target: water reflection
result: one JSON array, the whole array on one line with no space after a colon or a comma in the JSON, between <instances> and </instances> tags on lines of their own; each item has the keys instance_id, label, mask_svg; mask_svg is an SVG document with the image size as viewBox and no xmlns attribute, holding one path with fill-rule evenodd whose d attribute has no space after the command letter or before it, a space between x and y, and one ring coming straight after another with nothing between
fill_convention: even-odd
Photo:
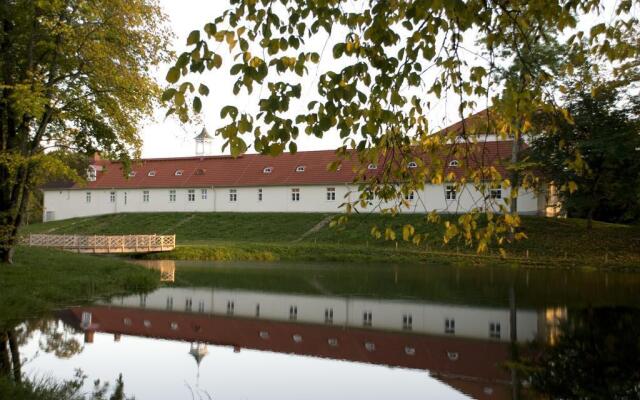
<instances>
[{"instance_id":1,"label":"water reflection","mask_svg":"<svg viewBox=\"0 0 640 400\"><path fill-rule=\"evenodd\" d=\"M640 311L632 307L614 307L617 300L629 305L634 299L619 295L630 290L625 286L616 287L618 279L591 273L587 280L573 279L597 288L599 279L614 293L596 298L585 296L581 307L578 295L571 296L571 307L554 301L567 294L552 290L554 283L543 286L539 271L525 271L520 278L507 279L498 272L488 269L475 287L459 284L468 279L467 270L419 271L429 277L422 282L405 283L407 270L392 268L356 272L354 277L344 271L320 270L303 275L313 277L307 291L325 294L282 292L284 273L260 266L223 266L179 265L167 262L149 265L166 275L169 270L174 284L147 294L119 297L90 306L76 307L57 312L58 328L41 335L37 341L77 355L68 360L50 358L32 363L33 370L61 371L74 366L92 370L95 375L123 373L137 399L190 397L186 393L203 393L214 398L425 398L451 399L469 397L479 399L576 398L637 398L640 385ZM404 291L396 296L349 296L336 293L382 287L390 280ZM277 290L250 290L258 275L267 283L274 275L281 277L273 285ZM73 330L76 339L84 340L84 345L60 345ZM434 294L433 287L454 285L458 288ZM499 282L488 296L483 281ZM535 293L545 292L547 299L536 303ZM244 281L238 277L252 277L249 283L231 284ZM594 303L607 303L608 307L590 307ZM27 340L24 349L34 352Z\"/></svg>"}]
</instances>

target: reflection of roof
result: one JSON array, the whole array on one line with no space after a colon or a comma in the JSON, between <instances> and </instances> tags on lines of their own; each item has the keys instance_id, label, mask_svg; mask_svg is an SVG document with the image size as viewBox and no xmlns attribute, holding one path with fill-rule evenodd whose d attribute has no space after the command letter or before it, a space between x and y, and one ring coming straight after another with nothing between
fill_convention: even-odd
<instances>
[{"instance_id":1,"label":"reflection of roof","mask_svg":"<svg viewBox=\"0 0 640 400\"><path fill-rule=\"evenodd\" d=\"M65 312L67 321L74 315L73 325L79 327L83 312L91 312L95 329L101 332L215 344L259 350L336 359L414 369L429 370L434 377L458 389L479 399L496 399L507 398L509 374L500 366L509 358L509 344L494 341L464 338L349 328L341 326L305 324L241 318L235 318L169 311L101 306L73 308Z\"/></svg>"},{"instance_id":2,"label":"reflection of roof","mask_svg":"<svg viewBox=\"0 0 640 400\"><path fill-rule=\"evenodd\" d=\"M97 174L95 181L88 182L84 185L73 185L77 189L150 188L211 187L229 187L283 185L351 184L357 176L354 168L359 168L359 163L355 156L343 161L340 171L328 171L327 166L338 159L333 150L284 153L276 157L256 154L246 154L237 158L226 156L205 156L178 158L143 159L131 164L131 170L136 173L125 178L121 163L107 160L96 160L95 165L104 167ZM506 170L500 166L501 162L511 156L511 141L483 142L468 150L470 155L469 167L496 165L502 173ZM445 173L452 172L459 174L462 170L456 167L445 166ZM399 163L404 161L395 156L390 156L384 163ZM450 157L450 149L443 151L443 159L446 163ZM382 168L368 171L368 175L381 174ZM295 171L300 166L304 166L304 172ZM271 167L270 173L265 173L266 167ZM177 169L183 172L176 176ZM430 162L424 156L426 164Z\"/></svg>"}]
</instances>

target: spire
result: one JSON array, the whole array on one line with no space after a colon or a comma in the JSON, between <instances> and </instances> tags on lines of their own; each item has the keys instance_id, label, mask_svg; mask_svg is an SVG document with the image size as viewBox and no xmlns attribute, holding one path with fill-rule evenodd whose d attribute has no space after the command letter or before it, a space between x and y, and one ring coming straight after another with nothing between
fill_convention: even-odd
<instances>
[{"instance_id":1,"label":"spire","mask_svg":"<svg viewBox=\"0 0 640 400\"><path fill-rule=\"evenodd\" d=\"M196 361L197 365L197 386L199 386L200 369L200 365L205 356L208 354L208 349L205 343L196 342L192 342L189 353Z\"/></svg>"},{"instance_id":2,"label":"spire","mask_svg":"<svg viewBox=\"0 0 640 400\"><path fill-rule=\"evenodd\" d=\"M206 128L203 128L200 134L196 135L194 139L196 147L196 155L201 156L210 155L212 146L213 138L207 131Z\"/></svg>"},{"instance_id":3,"label":"spire","mask_svg":"<svg viewBox=\"0 0 640 400\"><path fill-rule=\"evenodd\" d=\"M209 140L213 139L213 137L209 135L208 130L207 132L206 128L203 128L200 134L199 134L193 139L198 140L202 140L209 139Z\"/></svg>"}]
</instances>

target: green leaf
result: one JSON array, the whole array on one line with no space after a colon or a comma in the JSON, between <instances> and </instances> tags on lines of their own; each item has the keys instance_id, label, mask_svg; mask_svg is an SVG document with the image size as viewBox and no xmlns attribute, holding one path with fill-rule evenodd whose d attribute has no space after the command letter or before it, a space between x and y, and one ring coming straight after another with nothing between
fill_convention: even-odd
<instances>
[{"instance_id":1,"label":"green leaf","mask_svg":"<svg viewBox=\"0 0 640 400\"><path fill-rule=\"evenodd\" d=\"M200 98L196 96L193 101L193 108L196 113L198 113L201 111L202 107L202 103Z\"/></svg>"},{"instance_id":2,"label":"green leaf","mask_svg":"<svg viewBox=\"0 0 640 400\"><path fill-rule=\"evenodd\" d=\"M198 30L193 30L189 35L187 39L187 45L193 45L199 42L200 38L200 31Z\"/></svg>"},{"instance_id":3,"label":"green leaf","mask_svg":"<svg viewBox=\"0 0 640 400\"><path fill-rule=\"evenodd\" d=\"M235 119L238 113L238 111L236 107L229 105L225 106L221 110L220 114L221 118L225 118L228 114L232 117L231 118Z\"/></svg>"},{"instance_id":4,"label":"green leaf","mask_svg":"<svg viewBox=\"0 0 640 400\"><path fill-rule=\"evenodd\" d=\"M198 93L204 96L208 95L209 93L209 89L206 85L202 84L200 84L198 89Z\"/></svg>"},{"instance_id":5,"label":"green leaf","mask_svg":"<svg viewBox=\"0 0 640 400\"><path fill-rule=\"evenodd\" d=\"M172 88L169 88L164 91L162 95L161 100L166 102L172 99L176 92L176 89Z\"/></svg>"},{"instance_id":6,"label":"green leaf","mask_svg":"<svg viewBox=\"0 0 640 400\"><path fill-rule=\"evenodd\" d=\"M168 72L166 76L166 80L171 83L175 83L179 80L180 76L180 69L176 67L171 67Z\"/></svg>"}]
</instances>

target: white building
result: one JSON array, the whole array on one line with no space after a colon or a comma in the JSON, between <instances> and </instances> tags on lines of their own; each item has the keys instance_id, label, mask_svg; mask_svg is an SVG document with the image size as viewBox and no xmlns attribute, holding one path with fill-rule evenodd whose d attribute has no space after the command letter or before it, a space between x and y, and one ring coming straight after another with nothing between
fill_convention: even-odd
<instances>
[{"instance_id":1,"label":"white building","mask_svg":"<svg viewBox=\"0 0 640 400\"><path fill-rule=\"evenodd\" d=\"M194 157L145 159L134 162L130 173L125 177L121 163L94 157L89 168L87 185L71 184L52 184L44 187L44 220L48 221L115 213L138 212L340 212L342 203L358 200L359 194L354 170L360 167L356 160L345 160L338 171L328 171L327 166L336 159L335 151L309 151L293 154L285 153L277 157L249 154L238 157L198 155ZM401 212L424 213L434 211L448 213L466 212L474 208L490 208L496 211L509 195L509 190L497 188L483 194L469 184L457 188L452 184L425 184L424 188L406 196L410 207L403 207ZM510 158L512 141L488 141L479 146L485 165L493 165L506 176L505 162ZM541 214L545 212L546 197L528 190L520 190L518 197L518 207L521 214ZM196 139L196 153L203 154L211 138L204 131ZM449 172L462 173L461 162L454 159L445 159L445 177ZM382 167L373 163L366 166L368 174L381 173ZM372 204L361 211L379 211L379 205ZM408 162L408 168L417 167L416 163Z\"/></svg>"}]
</instances>

